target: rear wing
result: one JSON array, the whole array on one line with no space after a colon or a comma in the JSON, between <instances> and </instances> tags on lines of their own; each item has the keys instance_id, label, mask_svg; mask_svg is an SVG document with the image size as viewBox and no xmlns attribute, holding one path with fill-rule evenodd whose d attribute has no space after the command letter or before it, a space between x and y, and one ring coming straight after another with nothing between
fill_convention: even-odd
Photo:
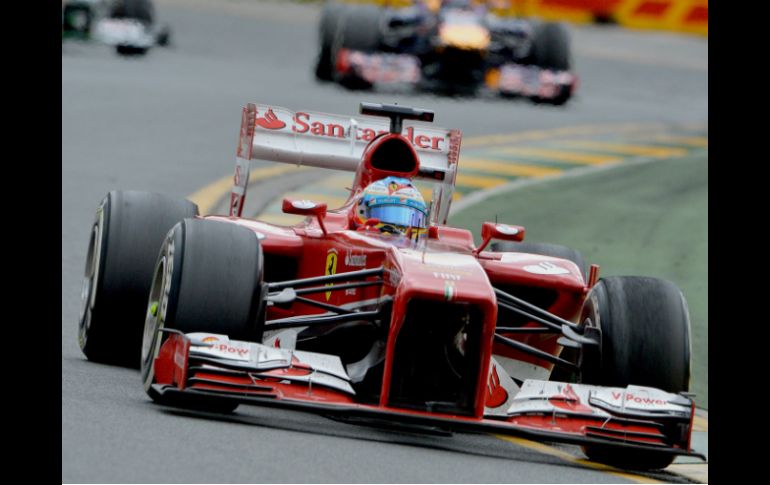
<instances>
[{"instance_id":1,"label":"rear wing","mask_svg":"<svg viewBox=\"0 0 770 485\"><path fill-rule=\"evenodd\" d=\"M365 148L378 134L389 131L390 123L387 119L368 116L348 117L340 115L306 111L293 111L280 107L258 104L247 104L243 109L230 208L230 216L241 216L247 190L251 160L260 160L356 172ZM461 137L459 130L441 128L405 119L401 133L409 140L420 158L420 171L416 178L433 183L433 208L431 216L432 222L444 224L448 215L456 177Z\"/></svg>"}]
</instances>

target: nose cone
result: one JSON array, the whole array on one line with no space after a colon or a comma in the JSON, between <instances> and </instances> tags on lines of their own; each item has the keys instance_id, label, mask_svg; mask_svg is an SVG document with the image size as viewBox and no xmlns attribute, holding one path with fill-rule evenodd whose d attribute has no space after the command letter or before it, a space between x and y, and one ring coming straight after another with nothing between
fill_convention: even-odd
<instances>
[{"instance_id":1,"label":"nose cone","mask_svg":"<svg viewBox=\"0 0 770 485\"><path fill-rule=\"evenodd\" d=\"M496 298L486 273L473 255L454 252L439 252L430 243L427 252L417 248L413 249L403 248L398 251L401 261L401 267L403 275L400 291L425 298L454 302L464 301L479 304L494 306Z\"/></svg>"},{"instance_id":2,"label":"nose cone","mask_svg":"<svg viewBox=\"0 0 770 485\"><path fill-rule=\"evenodd\" d=\"M386 356L381 404L454 414L481 417L484 411L484 400L497 312L495 295L484 270L473 255L451 250L440 243L430 244L424 250L403 248L396 251L393 262L400 270Z\"/></svg>"}]
</instances>

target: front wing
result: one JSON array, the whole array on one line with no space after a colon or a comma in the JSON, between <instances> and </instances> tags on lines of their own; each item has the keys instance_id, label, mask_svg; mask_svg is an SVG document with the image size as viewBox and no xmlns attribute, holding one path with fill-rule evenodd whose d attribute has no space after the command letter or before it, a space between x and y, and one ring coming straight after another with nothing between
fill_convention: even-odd
<instances>
[{"instance_id":1,"label":"front wing","mask_svg":"<svg viewBox=\"0 0 770 485\"><path fill-rule=\"evenodd\" d=\"M156 381L151 387L160 397L217 399L236 403L286 408L346 419L353 418L411 426L426 426L450 431L495 433L532 439L582 445L607 445L618 448L654 451L667 454L693 456L706 460L705 456L692 452L690 445L694 414L694 402L687 397L645 387L612 388L527 379L511 399L505 399L506 413L488 412L482 418L358 403L351 381L338 357L334 356L230 340L225 335L173 333L164 343L154 364Z\"/></svg>"},{"instance_id":2,"label":"front wing","mask_svg":"<svg viewBox=\"0 0 770 485\"><path fill-rule=\"evenodd\" d=\"M573 95L578 83L577 76L571 72L546 69L535 66L507 63L488 70L485 81L489 90L510 96L522 96L546 100L555 99ZM422 78L420 60L415 56L408 54L382 53L369 53L341 48L335 68L340 76L360 78L371 84L402 84L413 85L419 83Z\"/></svg>"}]
</instances>

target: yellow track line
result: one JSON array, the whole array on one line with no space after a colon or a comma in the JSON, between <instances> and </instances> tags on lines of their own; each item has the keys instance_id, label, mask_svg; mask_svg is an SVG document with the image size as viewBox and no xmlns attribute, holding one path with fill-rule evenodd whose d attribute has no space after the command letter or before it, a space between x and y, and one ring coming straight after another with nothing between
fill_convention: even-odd
<instances>
[{"instance_id":1,"label":"yellow track line","mask_svg":"<svg viewBox=\"0 0 770 485\"><path fill-rule=\"evenodd\" d=\"M571 141L559 142L560 145L585 149L596 151L605 151L629 155L647 156L665 158L683 156L688 152L688 149L635 144L613 143L596 141L580 140L569 140Z\"/></svg>"},{"instance_id":2,"label":"yellow track line","mask_svg":"<svg viewBox=\"0 0 770 485\"><path fill-rule=\"evenodd\" d=\"M693 431L697 431L706 432L708 431L708 420L700 416L696 415L694 418L693 425Z\"/></svg>"},{"instance_id":3,"label":"yellow track line","mask_svg":"<svg viewBox=\"0 0 770 485\"><path fill-rule=\"evenodd\" d=\"M459 164L460 174L465 169L503 174L512 176L529 177L541 177L554 175L562 172L563 170L555 168L524 164L503 162L483 159L467 158L463 158Z\"/></svg>"},{"instance_id":4,"label":"yellow track line","mask_svg":"<svg viewBox=\"0 0 770 485\"><path fill-rule=\"evenodd\" d=\"M665 129L666 125L658 123L621 123L619 124L603 124L571 126L553 129L543 130L533 130L521 132L504 134L475 136L462 141L463 148L496 144L501 144L513 142L539 140L560 136L587 135L591 135L605 133L618 133L652 131L661 131ZM704 125L696 125L700 127Z\"/></svg>"},{"instance_id":5,"label":"yellow track line","mask_svg":"<svg viewBox=\"0 0 770 485\"><path fill-rule=\"evenodd\" d=\"M189 195L187 198L198 205L200 214L209 214L220 199L226 195L231 189L233 185L233 175L227 175ZM305 167L297 167L293 165L280 165L250 170L249 185L259 179L276 176L294 170L305 169Z\"/></svg>"},{"instance_id":6,"label":"yellow track line","mask_svg":"<svg viewBox=\"0 0 770 485\"><path fill-rule=\"evenodd\" d=\"M432 186L428 186L425 182L418 181L416 186L425 200L432 200L433 196L433 190ZM458 200L462 198L462 194L456 191L454 191L452 195L452 200L454 201Z\"/></svg>"},{"instance_id":7,"label":"yellow track line","mask_svg":"<svg viewBox=\"0 0 770 485\"><path fill-rule=\"evenodd\" d=\"M590 154L568 151L528 147L511 147L502 149L500 151L507 154L511 154L517 156L534 157L553 160L561 162L595 165L617 162L621 159L615 156Z\"/></svg>"},{"instance_id":8,"label":"yellow track line","mask_svg":"<svg viewBox=\"0 0 770 485\"><path fill-rule=\"evenodd\" d=\"M317 182L316 187L322 187L336 189L342 189L344 190L346 186L350 186L352 182L351 172L346 172L342 174L338 174L328 177L326 177Z\"/></svg>"},{"instance_id":9,"label":"yellow track line","mask_svg":"<svg viewBox=\"0 0 770 485\"><path fill-rule=\"evenodd\" d=\"M456 185L476 188L489 189L506 183L510 180L503 178L468 174L459 172L456 179Z\"/></svg>"},{"instance_id":10,"label":"yellow track line","mask_svg":"<svg viewBox=\"0 0 770 485\"><path fill-rule=\"evenodd\" d=\"M556 457L575 464L602 471L612 475L627 479L639 483L667 483L644 476L624 472L611 466L578 458L568 453L544 444L532 441L522 438L500 435L492 435L497 438L524 447L537 451L541 453Z\"/></svg>"}]
</instances>

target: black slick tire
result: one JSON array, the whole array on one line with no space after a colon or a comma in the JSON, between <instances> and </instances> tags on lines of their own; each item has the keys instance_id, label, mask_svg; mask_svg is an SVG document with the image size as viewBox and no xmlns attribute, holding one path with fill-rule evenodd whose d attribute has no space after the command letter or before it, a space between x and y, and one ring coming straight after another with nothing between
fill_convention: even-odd
<instances>
[{"instance_id":1,"label":"black slick tire","mask_svg":"<svg viewBox=\"0 0 770 485\"><path fill-rule=\"evenodd\" d=\"M585 354L581 363L582 383L624 388L629 385L649 386L673 393L689 391L690 374L690 320L686 302L680 290L671 282L656 278L632 276L615 276L600 279L589 294L582 313L582 322L601 329L601 348L598 353ZM599 446L585 446L584 451L589 458L616 466L635 469L660 469L670 465L675 455L651 451L641 451Z\"/></svg>"},{"instance_id":2,"label":"black slick tire","mask_svg":"<svg viewBox=\"0 0 770 485\"><path fill-rule=\"evenodd\" d=\"M189 400L183 397L170 400L156 392L152 387L155 382L154 361L167 337L160 329L173 329L184 333L199 332L224 334L234 340L261 341L264 322L264 310L262 306L263 256L256 233L234 224L218 221L186 219L175 226L168 234L157 259L146 309L141 364L141 372L146 392L155 401L162 404L221 412L233 411L238 403L214 398Z\"/></svg>"},{"instance_id":3,"label":"black slick tire","mask_svg":"<svg viewBox=\"0 0 770 485\"><path fill-rule=\"evenodd\" d=\"M103 199L96 212L95 220L91 227L81 298L78 339L81 349L89 360L109 364L138 367L146 304L158 251L169 229L180 220L197 215L198 207L186 199L173 198L160 194L135 191L112 191Z\"/></svg>"}]
</instances>

